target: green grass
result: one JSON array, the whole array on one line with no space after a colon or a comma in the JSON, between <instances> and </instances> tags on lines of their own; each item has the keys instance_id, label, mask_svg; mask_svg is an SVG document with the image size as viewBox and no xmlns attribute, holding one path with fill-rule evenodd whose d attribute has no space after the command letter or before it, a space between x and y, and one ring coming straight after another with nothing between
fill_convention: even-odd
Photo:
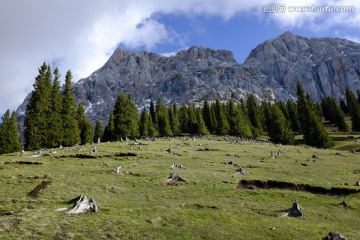
<instances>
[{"instance_id":1,"label":"green grass","mask_svg":"<svg viewBox=\"0 0 360 240\"><path fill-rule=\"evenodd\" d=\"M37 158L28 158L33 153L27 152L24 157L13 154L0 156L0 239L321 239L330 231L339 231L348 239L355 239L360 237L360 194L336 197L282 190L240 190L236 188L239 180L244 179L275 180L329 187L346 187L355 188L354 183L360 179L360 155L342 151L340 156L335 154L340 150L324 150L303 146L287 146L252 143L233 144L219 137L212 140L172 140L144 141L149 146L127 146L128 142L96 145L99 150L96 155L109 155L114 156L95 159L55 158L60 155L81 153L78 149L83 148L90 154L91 145L77 147L69 150L57 150L57 155ZM96 214L92 213L68 216L63 212L56 212L56 208L71 207L63 202L82 194L95 199L101 210ZM290 208L294 200L298 201L303 209L305 218L279 217L285 210ZM178 172L187 182L177 186L166 185L166 179L170 172ZM41 192L36 200L26 195L30 191L44 180L51 181L47 189ZM235 173L236 167L223 164L231 160L251 173L249 175L240 175ZM39 161L43 165L3 164L10 161ZM118 152L135 152L137 157L115 157ZM270 156L270 151L277 152L280 148L283 154L273 160ZM186 169L170 169L173 162L184 165ZM338 205L344 199L352 208L346 209ZM121 174L111 174L116 166L122 166ZM170 147L181 156L173 155L165 151ZM201 148L217 149L217 151L196 151ZM353 143L348 139L344 145ZM311 158L314 153L319 159ZM174 142L179 142L181 146L176 146ZM9 215L1 214L10 211Z\"/></svg>"}]
</instances>

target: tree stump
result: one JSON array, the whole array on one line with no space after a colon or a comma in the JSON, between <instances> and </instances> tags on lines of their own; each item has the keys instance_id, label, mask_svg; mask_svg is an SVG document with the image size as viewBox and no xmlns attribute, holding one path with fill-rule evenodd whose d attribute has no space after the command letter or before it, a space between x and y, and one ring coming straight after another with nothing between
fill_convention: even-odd
<instances>
[{"instance_id":1,"label":"tree stump","mask_svg":"<svg viewBox=\"0 0 360 240\"><path fill-rule=\"evenodd\" d=\"M346 240L346 239L343 235L338 232L329 232L327 236L322 239L325 240Z\"/></svg>"}]
</instances>

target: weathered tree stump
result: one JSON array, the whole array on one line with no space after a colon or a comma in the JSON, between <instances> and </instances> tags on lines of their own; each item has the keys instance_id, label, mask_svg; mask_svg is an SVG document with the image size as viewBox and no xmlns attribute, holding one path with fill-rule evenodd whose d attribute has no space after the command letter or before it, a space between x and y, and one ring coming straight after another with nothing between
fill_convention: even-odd
<instances>
[{"instance_id":1,"label":"weathered tree stump","mask_svg":"<svg viewBox=\"0 0 360 240\"><path fill-rule=\"evenodd\" d=\"M329 232L327 236L322 239L325 240L346 240L346 239L343 235L338 232Z\"/></svg>"},{"instance_id":2,"label":"weathered tree stump","mask_svg":"<svg viewBox=\"0 0 360 240\"><path fill-rule=\"evenodd\" d=\"M89 212L88 211L97 213L99 209L98 208L96 202L92 199L88 200L86 196L84 196L80 195L79 197L71 200L72 201L78 199L76 202L75 206L69 211L66 213L69 215L83 213Z\"/></svg>"},{"instance_id":3,"label":"weathered tree stump","mask_svg":"<svg viewBox=\"0 0 360 240\"><path fill-rule=\"evenodd\" d=\"M282 217L286 216L295 217L302 217L303 215L301 206L296 202L298 201L294 201L293 206L285 212L286 213L282 215Z\"/></svg>"}]
</instances>

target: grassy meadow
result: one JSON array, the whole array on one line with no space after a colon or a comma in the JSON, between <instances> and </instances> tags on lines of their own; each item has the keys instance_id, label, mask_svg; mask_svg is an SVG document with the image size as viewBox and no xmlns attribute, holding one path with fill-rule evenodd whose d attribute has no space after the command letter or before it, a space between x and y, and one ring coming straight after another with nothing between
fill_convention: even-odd
<instances>
[{"instance_id":1,"label":"grassy meadow","mask_svg":"<svg viewBox=\"0 0 360 240\"><path fill-rule=\"evenodd\" d=\"M250 142L237 143L220 137L214 137L210 139L160 139L156 141L141 140L145 145L135 145L133 141L88 145L62 149L56 149L57 154L33 158L29 158L35 152L27 152L22 156L18 154L0 155L0 239L7 239L322 239L330 231L339 231L348 239L360 239L360 193L343 196L334 196L295 191L276 189L241 190L236 188L240 179L273 180L307 184L329 188L334 187L360 188L355 185L356 181L360 181L360 152L350 153L350 149L360 150L359 136L338 136L339 140L333 150L325 150L302 146L289 146ZM73 207L65 202L82 194L94 199L100 209L98 213L90 213L68 216L65 211L55 211L57 208ZM288 217L281 217L285 210L290 208L295 199L302 206L304 217L300 218ZM170 173L178 173L187 182L169 185L166 180ZM44 181L51 181L46 189L42 190L35 199L27 194ZM75 158L70 155L85 154L97 156L97 158ZM38 165L18 164L20 160L43 163ZM173 162L181 164L184 168L174 169L170 168ZM241 166L249 173L243 175L235 172ZM271 158L270 151L276 153L281 149L282 155ZM112 171L118 166L122 166L120 173L115 175ZM138 156L119 156L119 153L134 153ZM345 200L349 204L349 208L343 207L340 203ZM90 153L93 146L97 146L98 152ZM238 166L224 164L231 161ZM176 154L168 153L169 148ZM45 150L47 154L53 150Z\"/></svg>"}]
</instances>

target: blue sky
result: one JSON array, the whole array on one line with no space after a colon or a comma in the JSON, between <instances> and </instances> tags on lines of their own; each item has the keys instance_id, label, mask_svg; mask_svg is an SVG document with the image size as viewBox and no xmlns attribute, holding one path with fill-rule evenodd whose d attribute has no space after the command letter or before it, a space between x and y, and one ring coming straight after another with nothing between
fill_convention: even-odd
<instances>
[{"instance_id":1,"label":"blue sky","mask_svg":"<svg viewBox=\"0 0 360 240\"><path fill-rule=\"evenodd\" d=\"M332 37L345 38L360 42L360 1L354 0L271 0L136 0L132 1L124 0L50 0L2 0L0 7L0 85L0 115L8 108L14 111L32 89L38 67L44 62L50 63L59 68L63 77L69 68L74 76L74 81L88 76L103 65L118 46L133 51L140 51L144 50L166 55L173 54L180 50L195 45L218 49L226 49L232 51L237 61L241 64L253 48L264 41L278 36L287 31L307 37ZM339 12L321 10L308 12L305 7L327 7L339 7L348 6L352 7L351 11ZM265 13L261 10L270 6L285 6L282 12ZM299 7L296 12L291 12L289 7Z\"/></svg>"}]
</instances>

